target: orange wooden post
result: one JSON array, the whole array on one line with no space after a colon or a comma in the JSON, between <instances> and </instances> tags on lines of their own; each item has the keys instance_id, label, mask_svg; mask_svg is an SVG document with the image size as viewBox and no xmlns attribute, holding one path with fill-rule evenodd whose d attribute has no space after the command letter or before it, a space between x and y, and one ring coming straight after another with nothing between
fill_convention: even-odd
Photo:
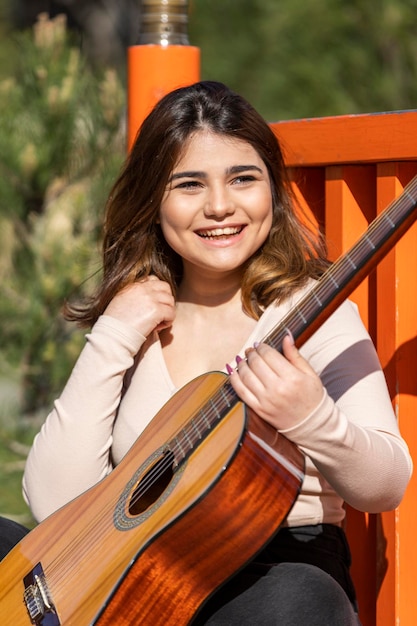
<instances>
[{"instance_id":1,"label":"orange wooden post","mask_svg":"<svg viewBox=\"0 0 417 626\"><path fill-rule=\"evenodd\" d=\"M417 291L416 285L417 265L417 226L415 223L412 228L381 263L378 269L378 329L377 342L379 355L383 364L395 410L403 435L408 442L415 459L417 451L416 425L417 407ZM382 514L377 537L380 550L377 555L380 559L380 575L378 580L377 625L399 624L406 626L417 624L417 602L415 596L417 549L415 538L415 518L417 506L416 493L416 477L414 477L406 498L397 511ZM417 162L383 163L378 166L378 211L399 194L405 185L417 172Z\"/></svg>"},{"instance_id":2,"label":"orange wooden post","mask_svg":"<svg viewBox=\"0 0 417 626\"><path fill-rule=\"evenodd\" d=\"M369 223L375 216L375 194L370 183L373 179L373 171L366 166L345 165L347 166L334 165L326 168L326 237L330 259L335 260L345 251L351 247L360 237L366 229ZM368 283L369 279L365 279L351 296L360 308L363 321L368 325Z\"/></svg>"},{"instance_id":3,"label":"orange wooden post","mask_svg":"<svg viewBox=\"0 0 417 626\"><path fill-rule=\"evenodd\" d=\"M190 84L200 79L200 48L189 45L187 33L188 14L188 2L184 0L142 0L142 19L138 45L132 46L128 49L127 63L128 73L128 125L127 134L128 148L130 149L142 122L159 99L176 88Z\"/></svg>"},{"instance_id":4,"label":"orange wooden post","mask_svg":"<svg viewBox=\"0 0 417 626\"><path fill-rule=\"evenodd\" d=\"M376 216L375 205L374 177L375 169L366 165L334 165L326 167L326 235L330 259L335 260L355 243L366 229L370 221ZM348 508L346 529L353 554L361 554L360 561L355 559L352 566L352 575L355 580L363 624L373 624L375 620L375 612L376 594L375 585L371 583L376 577L376 565L374 555L376 550L373 516ZM372 276L365 279L352 294L351 298L358 306L363 320L370 330L371 322L370 318L372 294Z\"/></svg>"},{"instance_id":5,"label":"orange wooden post","mask_svg":"<svg viewBox=\"0 0 417 626\"><path fill-rule=\"evenodd\" d=\"M364 230L369 222L400 193L405 185L417 172L417 111L400 112L302 120L275 123L271 126L283 144L286 160L297 195L311 210L325 231L332 259L348 249ZM417 226L415 223L372 274L351 294L375 342L384 371L401 431L409 446L413 459L417 457ZM417 511L417 474L412 479L403 501L398 510L372 516L347 507L347 531L353 554L352 572L358 593L362 626L415 626L417 622L417 604L414 587L417 576L417 543L414 536L415 518Z\"/></svg>"}]
</instances>

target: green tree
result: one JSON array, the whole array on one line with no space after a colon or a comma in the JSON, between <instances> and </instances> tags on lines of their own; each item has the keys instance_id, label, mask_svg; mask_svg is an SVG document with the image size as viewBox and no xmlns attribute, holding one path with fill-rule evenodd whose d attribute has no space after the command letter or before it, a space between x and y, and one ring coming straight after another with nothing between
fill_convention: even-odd
<instances>
[{"instance_id":1,"label":"green tree","mask_svg":"<svg viewBox=\"0 0 417 626\"><path fill-rule=\"evenodd\" d=\"M202 49L202 78L222 80L244 95L270 120L415 108L417 96L417 1L380 0L377 4L363 0L324 0L317 2L310 0L192 0L191 5L190 28L191 42Z\"/></svg>"},{"instance_id":2,"label":"green tree","mask_svg":"<svg viewBox=\"0 0 417 626\"><path fill-rule=\"evenodd\" d=\"M99 272L98 249L102 208L106 192L124 156L125 148L123 123L124 91L114 71L108 70L98 75L87 67L78 49L73 46L62 15L52 20L43 14L31 32L19 36L17 45L19 64L0 84L1 109L0 114L0 321L2 328L1 363L13 366L20 372L24 410L32 411L47 404L62 387L81 345L81 334L67 324L59 313L64 300L85 281L86 277Z\"/></svg>"}]
</instances>

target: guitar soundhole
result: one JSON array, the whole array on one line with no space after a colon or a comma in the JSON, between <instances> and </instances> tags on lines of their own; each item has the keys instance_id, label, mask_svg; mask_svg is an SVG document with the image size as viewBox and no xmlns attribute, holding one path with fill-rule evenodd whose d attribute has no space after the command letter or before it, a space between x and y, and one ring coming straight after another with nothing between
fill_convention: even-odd
<instances>
[{"instance_id":1,"label":"guitar soundhole","mask_svg":"<svg viewBox=\"0 0 417 626\"><path fill-rule=\"evenodd\" d=\"M174 456L172 452L168 451L163 454L155 463L151 465L138 483L132 494L129 504L129 512L133 517L141 514L148 509L160 498L167 488L171 481L174 473L173 468Z\"/></svg>"}]
</instances>

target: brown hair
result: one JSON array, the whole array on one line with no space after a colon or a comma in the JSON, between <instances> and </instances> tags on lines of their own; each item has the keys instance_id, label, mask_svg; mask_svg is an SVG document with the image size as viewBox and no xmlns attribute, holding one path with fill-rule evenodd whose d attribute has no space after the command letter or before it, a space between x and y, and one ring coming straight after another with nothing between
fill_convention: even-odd
<instances>
[{"instance_id":1,"label":"brown hair","mask_svg":"<svg viewBox=\"0 0 417 626\"><path fill-rule=\"evenodd\" d=\"M247 264L242 283L242 304L247 313L256 319L273 300L280 301L305 283L309 277L317 278L326 266L324 243L321 236L308 227L292 197L279 142L267 123L245 99L219 82L205 81L175 90L162 98L142 124L131 151L111 191L106 207L103 244L103 277L97 292L89 301L76 305L66 305L65 316L85 326L93 324L119 290L127 284L152 274L170 283L174 296L182 276L182 260L165 242L158 221L160 205L170 176L181 155L182 148L192 133L202 129L248 142L259 154L269 172L273 203L273 222L268 238Z\"/></svg>"}]
</instances>

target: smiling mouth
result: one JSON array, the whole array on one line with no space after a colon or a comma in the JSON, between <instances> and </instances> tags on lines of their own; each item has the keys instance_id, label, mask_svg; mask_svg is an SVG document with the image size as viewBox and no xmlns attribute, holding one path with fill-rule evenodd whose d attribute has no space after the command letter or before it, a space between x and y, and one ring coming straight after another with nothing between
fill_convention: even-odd
<instances>
[{"instance_id":1,"label":"smiling mouth","mask_svg":"<svg viewBox=\"0 0 417 626\"><path fill-rule=\"evenodd\" d=\"M207 230L196 231L196 234L200 237L213 240L218 239L226 238L237 235L242 231L244 227L240 226L241 227L232 227L218 228Z\"/></svg>"}]
</instances>

